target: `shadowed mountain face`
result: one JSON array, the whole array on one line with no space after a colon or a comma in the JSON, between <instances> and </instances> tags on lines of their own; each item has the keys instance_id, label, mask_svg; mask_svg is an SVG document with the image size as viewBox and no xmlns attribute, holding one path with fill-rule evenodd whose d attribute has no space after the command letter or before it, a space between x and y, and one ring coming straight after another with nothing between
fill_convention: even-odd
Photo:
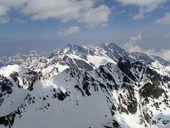
<instances>
[{"instance_id":1,"label":"shadowed mountain face","mask_svg":"<svg viewBox=\"0 0 170 128\"><path fill-rule=\"evenodd\" d=\"M69 45L47 58L38 56L34 56L26 58L25 62L19 65L11 65L0 68L0 127L19 128L52 128L56 127L63 128L132 128L149 128L170 128L170 89L170 82L169 71L158 61L153 58L142 53L131 54L114 44L102 44L102 45L91 47L83 47L75 45Z\"/></svg>"}]
</instances>

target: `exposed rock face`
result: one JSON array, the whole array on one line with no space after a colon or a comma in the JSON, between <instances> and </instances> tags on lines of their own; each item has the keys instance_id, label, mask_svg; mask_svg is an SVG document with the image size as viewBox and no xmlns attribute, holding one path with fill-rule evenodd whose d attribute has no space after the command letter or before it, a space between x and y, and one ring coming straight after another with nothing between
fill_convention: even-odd
<instances>
[{"instance_id":1,"label":"exposed rock face","mask_svg":"<svg viewBox=\"0 0 170 128\"><path fill-rule=\"evenodd\" d=\"M5 77L1 75L0 76L0 107L1 105L2 104L4 100L3 97L8 97L8 94L9 96L12 92L13 91L12 88L13 85L12 82Z\"/></svg>"}]
</instances>

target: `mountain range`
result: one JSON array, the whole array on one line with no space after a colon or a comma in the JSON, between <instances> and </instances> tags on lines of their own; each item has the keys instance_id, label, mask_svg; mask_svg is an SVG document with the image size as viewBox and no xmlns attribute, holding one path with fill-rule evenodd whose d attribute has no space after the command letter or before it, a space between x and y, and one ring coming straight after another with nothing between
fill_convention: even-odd
<instances>
[{"instance_id":1,"label":"mountain range","mask_svg":"<svg viewBox=\"0 0 170 128\"><path fill-rule=\"evenodd\" d=\"M63 48L54 52L48 56L43 56L36 53L32 53L28 55L19 55L11 57L1 57L0 62L1 66L0 71L0 128L8 127L11 128L66 128L70 127L71 128L170 128L170 122L170 63L160 57L139 52L130 53L114 43L104 44L93 46L82 46L70 44Z\"/></svg>"}]
</instances>

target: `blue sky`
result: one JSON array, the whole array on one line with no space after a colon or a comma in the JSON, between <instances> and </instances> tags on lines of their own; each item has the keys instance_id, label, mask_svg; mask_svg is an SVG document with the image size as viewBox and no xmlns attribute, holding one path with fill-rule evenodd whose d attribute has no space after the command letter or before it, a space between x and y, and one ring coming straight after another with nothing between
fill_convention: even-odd
<instances>
[{"instance_id":1,"label":"blue sky","mask_svg":"<svg viewBox=\"0 0 170 128\"><path fill-rule=\"evenodd\" d=\"M170 0L0 0L0 55L11 55L20 52L28 52L31 50L36 50L44 53L64 46L69 43L80 44L85 44L109 42L114 42L127 49L133 51L140 50L148 53L166 55L164 54L170 54ZM163 58L170 60L167 56ZM133 46L133 49L130 47Z\"/></svg>"}]
</instances>

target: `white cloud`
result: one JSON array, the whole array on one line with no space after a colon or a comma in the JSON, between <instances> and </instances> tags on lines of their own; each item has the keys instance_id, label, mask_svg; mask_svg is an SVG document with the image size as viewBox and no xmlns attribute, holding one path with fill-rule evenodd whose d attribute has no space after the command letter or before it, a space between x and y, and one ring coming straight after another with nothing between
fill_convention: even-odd
<instances>
[{"instance_id":1,"label":"white cloud","mask_svg":"<svg viewBox=\"0 0 170 128\"><path fill-rule=\"evenodd\" d=\"M141 49L141 52L143 52L149 55L154 55L159 56L166 60L170 62L170 49L161 49L158 51L157 51L154 49L144 50L146 49Z\"/></svg>"},{"instance_id":2,"label":"white cloud","mask_svg":"<svg viewBox=\"0 0 170 128\"><path fill-rule=\"evenodd\" d=\"M157 20L156 21L157 24L165 24L169 25L170 23L170 12L168 13L167 13L164 15L165 16Z\"/></svg>"},{"instance_id":3,"label":"white cloud","mask_svg":"<svg viewBox=\"0 0 170 128\"><path fill-rule=\"evenodd\" d=\"M141 33L135 36L133 36L130 38L130 42L137 42L141 41L142 37L142 34Z\"/></svg>"},{"instance_id":4,"label":"white cloud","mask_svg":"<svg viewBox=\"0 0 170 128\"><path fill-rule=\"evenodd\" d=\"M56 19L61 21L62 22L66 22L74 20L75 21L86 24L86 25L91 27L92 26L107 24L111 10L107 5L101 4L97 6L95 4L96 0L0 0L0 23L4 23L8 22L10 18L9 15L10 12L15 10L24 15L28 16L33 20L39 20Z\"/></svg>"},{"instance_id":5,"label":"white cloud","mask_svg":"<svg viewBox=\"0 0 170 128\"><path fill-rule=\"evenodd\" d=\"M0 23L6 23L11 20L10 19L10 18L8 13L12 10L18 9L22 7L26 1L27 0L0 0Z\"/></svg>"},{"instance_id":6,"label":"white cloud","mask_svg":"<svg viewBox=\"0 0 170 128\"><path fill-rule=\"evenodd\" d=\"M133 43L129 43L131 42L124 44L124 48L129 52L142 52L142 50L137 44Z\"/></svg>"},{"instance_id":7,"label":"white cloud","mask_svg":"<svg viewBox=\"0 0 170 128\"><path fill-rule=\"evenodd\" d=\"M124 5L130 5L131 4L139 6L145 6L152 5L154 2L156 4L162 2L160 1L165 1L163 0L117 0L120 2Z\"/></svg>"},{"instance_id":8,"label":"white cloud","mask_svg":"<svg viewBox=\"0 0 170 128\"><path fill-rule=\"evenodd\" d=\"M86 23L87 25L91 27L102 24L103 27L103 25L105 26L109 18L110 13L111 13L109 8L105 5L100 5L99 7L93 8L92 8L81 14L80 13L79 21L82 22Z\"/></svg>"},{"instance_id":9,"label":"white cloud","mask_svg":"<svg viewBox=\"0 0 170 128\"><path fill-rule=\"evenodd\" d=\"M142 34L141 33L134 36L130 37L129 41L128 42L124 44L124 48L129 52L141 52L142 50L136 43L142 40Z\"/></svg>"},{"instance_id":10,"label":"white cloud","mask_svg":"<svg viewBox=\"0 0 170 128\"><path fill-rule=\"evenodd\" d=\"M163 58L168 61L170 61L170 49L161 49L158 51L157 51L154 49L144 49L140 47L137 43L142 40L142 34L138 34L138 35L130 37L129 41L123 45L124 49L125 49L129 52L141 52L145 53L149 55L154 55L159 56Z\"/></svg>"},{"instance_id":11,"label":"white cloud","mask_svg":"<svg viewBox=\"0 0 170 128\"><path fill-rule=\"evenodd\" d=\"M79 22L87 24L88 26L92 26L101 25L107 23L110 13L111 13L110 8L103 4L96 7L94 7L95 1L96 0L47 0L28 0L27 3L27 5L23 8L22 12L25 14L28 14L33 16L31 18L35 20L42 20L52 18L61 20L62 22L66 22L71 20L75 20Z\"/></svg>"},{"instance_id":12,"label":"white cloud","mask_svg":"<svg viewBox=\"0 0 170 128\"><path fill-rule=\"evenodd\" d=\"M121 5L135 5L139 7L139 13L133 16L133 19L137 20L139 19L143 19L146 13L153 11L158 8L161 4L166 2L168 0L117 0L123 4Z\"/></svg>"},{"instance_id":13,"label":"white cloud","mask_svg":"<svg viewBox=\"0 0 170 128\"><path fill-rule=\"evenodd\" d=\"M63 30L61 30L57 33L61 36L68 36L73 34L79 32L79 27L77 26L72 26L68 28Z\"/></svg>"},{"instance_id":14,"label":"white cloud","mask_svg":"<svg viewBox=\"0 0 170 128\"><path fill-rule=\"evenodd\" d=\"M161 49L160 52L156 52L156 55L161 57L165 59L166 60L170 61L170 49Z\"/></svg>"}]
</instances>

